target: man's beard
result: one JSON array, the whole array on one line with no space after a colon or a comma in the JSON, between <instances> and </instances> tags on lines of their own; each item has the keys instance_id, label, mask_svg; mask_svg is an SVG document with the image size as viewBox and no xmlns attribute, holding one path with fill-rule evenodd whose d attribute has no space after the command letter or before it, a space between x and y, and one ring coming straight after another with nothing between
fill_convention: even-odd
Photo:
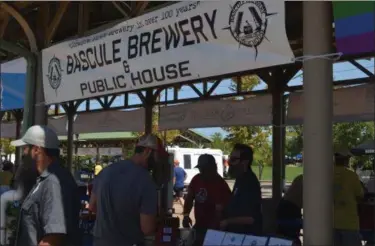
<instances>
[{"instance_id":1,"label":"man's beard","mask_svg":"<svg viewBox=\"0 0 375 246\"><path fill-rule=\"evenodd\" d=\"M36 183L38 175L38 173L36 167L35 162L31 157L30 155L27 155L23 156L21 165L18 168L15 175L16 187L16 188L21 190L22 192L22 196L21 200L23 200L28 194Z\"/></svg>"}]
</instances>

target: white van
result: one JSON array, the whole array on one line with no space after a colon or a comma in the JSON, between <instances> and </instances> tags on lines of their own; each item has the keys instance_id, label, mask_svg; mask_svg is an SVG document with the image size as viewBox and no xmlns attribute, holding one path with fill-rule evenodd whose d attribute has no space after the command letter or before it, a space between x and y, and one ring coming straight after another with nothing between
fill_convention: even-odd
<instances>
[{"instance_id":1,"label":"white van","mask_svg":"<svg viewBox=\"0 0 375 246\"><path fill-rule=\"evenodd\" d=\"M203 154L209 154L213 155L216 161L218 173L223 177L223 152L219 149L213 149L205 148L207 149L190 148L168 147L168 152L171 156L171 159L179 161L179 166L183 168L187 172L187 177L185 181L185 186L188 185L194 176L200 172L197 168L193 168L197 165L199 156Z\"/></svg>"}]
</instances>

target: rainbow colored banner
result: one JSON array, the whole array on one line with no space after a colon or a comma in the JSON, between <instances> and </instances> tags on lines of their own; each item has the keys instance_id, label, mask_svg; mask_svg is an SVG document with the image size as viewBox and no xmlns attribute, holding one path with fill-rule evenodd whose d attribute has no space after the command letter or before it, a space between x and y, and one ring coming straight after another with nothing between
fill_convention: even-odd
<instances>
[{"instance_id":1,"label":"rainbow colored banner","mask_svg":"<svg viewBox=\"0 0 375 246\"><path fill-rule=\"evenodd\" d=\"M338 52L341 52L345 55L365 53L375 51L375 1L333 1L333 7L335 26L336 46Z\"/></svg>"}]
</instances>

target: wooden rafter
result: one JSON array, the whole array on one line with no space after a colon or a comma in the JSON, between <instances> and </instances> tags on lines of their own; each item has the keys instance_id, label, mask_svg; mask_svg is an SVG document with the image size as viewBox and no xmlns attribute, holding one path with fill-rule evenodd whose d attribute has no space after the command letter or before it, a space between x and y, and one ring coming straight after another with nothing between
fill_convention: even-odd
<instances>
[{"instance_id":1,"label":"wooden rafter","mask_svg":"<svg viewBox=\"0 0 375 246\"><path fill-rule=\"evenodd\" d=\"M10 15L7 13L5 11L0 19L1 20L0 27L0 39L3 38L7 27L10 19Z\"/></svg>"},{"instance_id":2,"label":"wooden rafter","mask_svg":"<svg viewBox=\"0 0 375 246\"><path fill-rule=\"evenodd\" d=\"M135 16L141 15L148 5L149 3L149 1L137 1L136 4L136 6L132 15Z\"/></svg>"},{"instance_id":3,"label":"wooden rafter","mask_svg":"<svg viewBox=\"0 0 375 246\"><path fill-rule=\"evenodd\" d=\"M66 11L70 2L68 1L60 1L59 3L59 7L56 14L47 29L46 34L45 40L46 44L49 44L53 38L60 23L62 18Z\"/></svg>"},{"instance_id":4,"label":"wooden rafter","mask_svg":"<svg viewBox=\"0 0 375 246\"><path fill-rule=\"evenodd\" d=\"M8 14L12 16L16 19L18 23L22 28L25 34L28 39L29 44L31 52L37 52L38 50L36 39L34 33L30 27L28 23L24 17L14 8L10 5L4 2L0 2L0 9L1 9L5 10Z\"/></svg>"},{"instance_id":5,"label":"wooden rafter","mask_svg":"<svg viewBox=\"0 0 375 246\"><path fill-rule=\"evenodd\" d=\"M126 18L129 18L130 17L127 11L122 8L119 4L119 3L115 1L111 1L111 2L116 9Z\"/></svg>"},{"instance_id":6,"label":"wooden rafter","mask_svg":"<svg viewBox=\"0 0 375 246\"><path fill-rule=\"evenodd\" d=\"M79 36L83 36L85 32L89 29L89 22L90 6L90 2L89 2L84 1L79 3L78 20L78 34Z\"/></svg>"}]
</instances>

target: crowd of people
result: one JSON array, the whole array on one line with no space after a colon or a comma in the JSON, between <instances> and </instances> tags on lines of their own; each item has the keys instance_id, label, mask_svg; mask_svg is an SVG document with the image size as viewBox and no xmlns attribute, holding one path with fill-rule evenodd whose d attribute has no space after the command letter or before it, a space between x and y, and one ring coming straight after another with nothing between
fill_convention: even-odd
<instances>
[{"instance_id":1,"label":"crowd of people","mask_svg":"<svg viewBox=\"0 0 375 246\"><path fill-rule=\"evenodd\" d=\"M50 245L62 245L71 246L80 245L79 224L79 214L81 209L79 189L71 173L60 164L59 141L55 132L48 127L36 125L29 128L22 138L11 143L17 147L23 147L24 153L23 160L15 175L15 185L20 193L22 202L17 231L16 246L31 245L45 246ZM150 173L160 161L168 155L161 141L156 135L150 134L141 137L136 145L134 154L131 158L114 163L105 168L97 168L92 188L88 207L96 216L93 234L95 246L125 246L144 245L144 237L155 233L157 224L158 198L156 185ZM197 165L199 172L188 185L186 197L183 193L186 173L176 160L173 180L176 199L183 207L183 215L182 226L193 227L196 233L195 246L202 245L207 229L214 229L243 234L262 235L263 229L262 198L260 182L252 170L253 156L253 148L243 144L235 144L228 160L228 174L236 180L232 191L226 181L218 174L216 161L212 155L204 154L199 157ZM355 173L346 168L350 157L347 153L337 152L334 157L335 162L334 175L334 213L335 245L361 245L357 205L366 192ZM302 225L303 195L302 174L295 179L278 206L277 217L279 224L279 234L299 243L299 234ZM3 170L0 174L0 188L11 182L13 174L9 174L9 165L3 165ZM193 206L195 219L194 226L190 217Z\"/></svg>"}]
</instances>

